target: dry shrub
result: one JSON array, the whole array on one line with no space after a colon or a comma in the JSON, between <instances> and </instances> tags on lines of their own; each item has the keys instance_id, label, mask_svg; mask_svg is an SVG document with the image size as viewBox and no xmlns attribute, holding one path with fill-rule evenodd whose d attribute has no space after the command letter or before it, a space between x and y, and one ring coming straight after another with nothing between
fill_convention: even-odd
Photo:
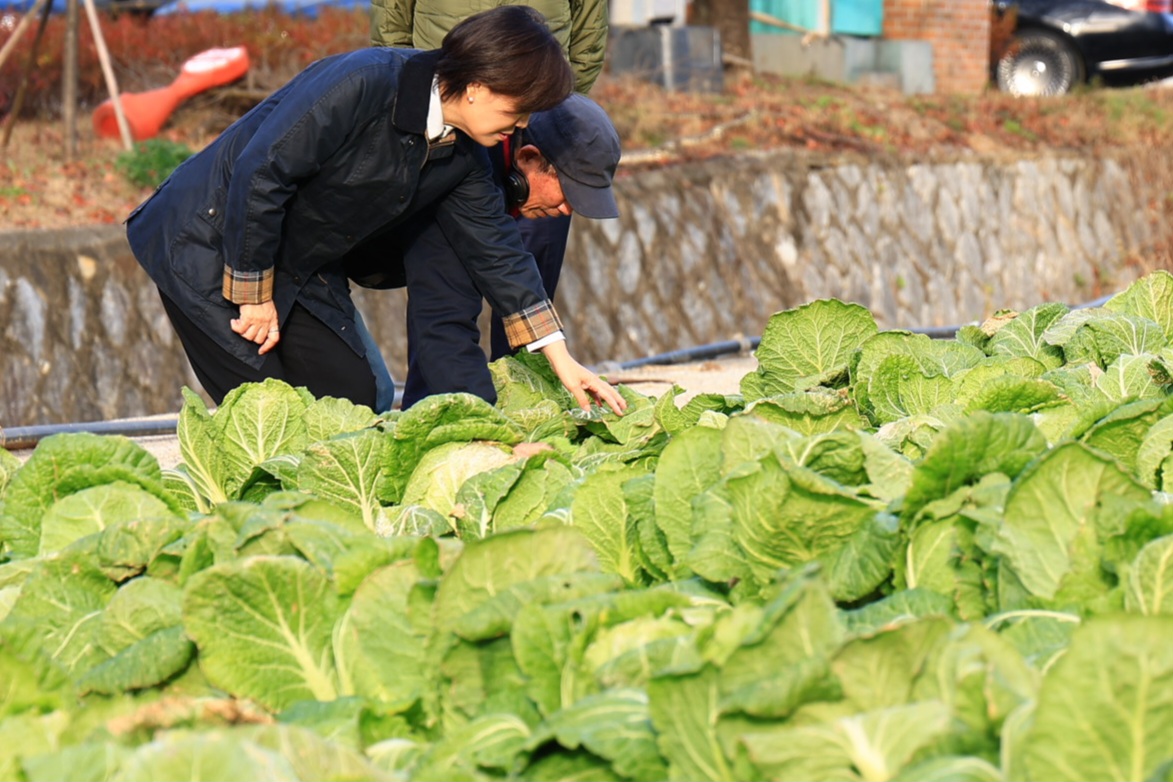
<instances>
[{"instance_id":1,"label":"dry shrub","mask_svg":"<svg viewBox=\"0 0 1173 782\"><path fill-rule=\"evenodd\" d=\"M991 3L990 56L990 62L997 62L1007 50L1013 38L1013 33L1017 23L1017 6L1012 5L1003 10L999 9L996 3Z\"/></svg>"},{"instance_id":2,"label":"dry shrub","mask_svg":"<svg viewBox=\"0 0 1173 782\"><path fill-rule=\"evenodd\" d=\"M1125 265L1133 266L1139 274L1146 274L1159 269L1173 272L1173 167L1151 164L1151 160L1124 160L1124 165L1133 184L1135 192L1152 194L1144 207L1150 231L1146 247L1131 248L1124 260Z\"/></svg>"}]
</instances>

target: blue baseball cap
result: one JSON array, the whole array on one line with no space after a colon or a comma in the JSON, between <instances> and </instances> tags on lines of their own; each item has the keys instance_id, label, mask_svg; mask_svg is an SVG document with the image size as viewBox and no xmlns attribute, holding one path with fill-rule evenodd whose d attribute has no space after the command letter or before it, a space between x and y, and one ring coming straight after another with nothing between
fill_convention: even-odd
<instances>
[{"instance_id":1,"label":"blue baseball cap","mask_svg":"<svg viewBox=\"0 0 1173 782\"><path fill-rule=\"evenodd\" d=\"M553 109L532 114L524 133L525 141L534 145L555 169L567 201L575 212L592 219L618 218L619 212L612 188L612 182L621 154L619 137L607 114L596 102L576 92Z\"/></svg>"}]
</instances>

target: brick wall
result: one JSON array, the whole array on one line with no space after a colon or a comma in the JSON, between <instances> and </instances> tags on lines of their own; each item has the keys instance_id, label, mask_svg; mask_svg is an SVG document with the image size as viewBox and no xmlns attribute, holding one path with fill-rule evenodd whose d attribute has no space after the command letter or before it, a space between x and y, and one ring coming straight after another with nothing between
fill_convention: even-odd
<instances>
[{"instance_id":1,"label":"brick wall","mask_svg":"<svg viewBox=\"0 0 1173 782\"><path fill-rule=\"evenodd\" d=\"M897 40L927 40L933 47L934 73L937 91L944 93L974 93L982 91L988 83L990 21L989 0L883 0L883 38Z\"/></svg>"}]
</instances>

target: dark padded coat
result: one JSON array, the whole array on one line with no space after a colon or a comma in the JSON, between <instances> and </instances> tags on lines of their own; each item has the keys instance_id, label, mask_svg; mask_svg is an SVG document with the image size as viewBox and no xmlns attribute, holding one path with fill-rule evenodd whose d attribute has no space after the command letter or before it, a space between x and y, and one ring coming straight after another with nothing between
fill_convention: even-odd
<instances>
[{"instance_id":1,"label":"dark padded coat","mask_svg":"<svg viewBox=\"0 0 1173 782\"><path fill-rule=\"evenodd\" d=\"M253 367L262 363L256 345L231 332L229 322L240 310L221 293L226 264L234 274L273 271L273 299L282 323L296 300L338 334L361 357L366 349L354 328L354 309L343 267L348 255L378 260L384 242L423 209L434 215L493 308L501 314L518 313L548 303L533 258L523 249L514 221L505 214L501 194L491 179L486 150L458 132L457 142L430 148L424 131L437 52L387 49L367 49L327 58L315 63L224 131L209 147L184 163L127 219L128 240L137 259L158 287L228 352Z\"/></svg>"}]
</instances>

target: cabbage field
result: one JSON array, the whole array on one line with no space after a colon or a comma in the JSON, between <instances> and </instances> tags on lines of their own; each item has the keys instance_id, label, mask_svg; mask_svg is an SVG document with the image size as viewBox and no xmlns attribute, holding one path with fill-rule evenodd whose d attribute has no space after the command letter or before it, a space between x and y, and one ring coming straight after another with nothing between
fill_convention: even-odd
<instances>
[{"instance_id":1,"label":"cabbage field","mask_svg":"<svg viewBox=\"0 0 1173 782\"><path fill-rule=\"evenodd\" d=\"M190 390L178 421L183 464L168 470L129 439L73 432L44 439L24 464L0 449L0 780L38 780L1148 780L1173 780L1173 274L1154 272L1095 308L1049 303L963 328L949 341L879 328L866 307L824 299L773 315L738 395L701 394L678 406L679 387L655 398L624 389L628 414L582 413L538 357L496 361L497 407L467 395L442 395L385 415L271 381L239 388L213 412Z\"/></svg>"}]
</instances>

